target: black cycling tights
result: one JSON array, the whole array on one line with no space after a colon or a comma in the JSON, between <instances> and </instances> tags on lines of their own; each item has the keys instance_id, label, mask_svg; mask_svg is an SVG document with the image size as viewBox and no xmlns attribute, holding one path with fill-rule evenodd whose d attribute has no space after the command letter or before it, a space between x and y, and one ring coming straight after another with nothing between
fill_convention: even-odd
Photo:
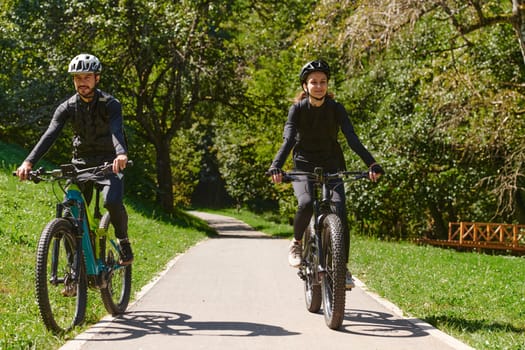
<instances>
[{"instance_id":1,"label":"black cycling tights","mask_svg":"<svg viewBox=\"0 0 525 350\"><path fill-rule=\"evenodd\" d=\"M308 226L313 213L313 184L305 181L294 181L293 184L294 192L298 202L298 206L294 221L294 238L299 241L302 240L304 232ZM332 200L341 219L343 224L345 243L344 241L345 248L346 262L348 259L348 253L350 244L349 233L346 214L346 199L343 182L339 181L331 185L333 191Z\"/></svg>"},{"instance_id":2,"label":"black cycling tights","mask_svg":"<svg viewBox=\"0 0 525 350\"><path fill-rule=\"evenodd\" d=\"M108 179L95 186L102 186L102 190L101 192L104 199L104 207L109 211L111 222L115 229L115 236L120 239L124 239L128 237L128 215L125 207L123 204L123 195L124 191L123 180L112 174ZM89 182L82 185L82 191L87 202L89 204L93 195L93 182Z\"/></svg>"}]
</instances>

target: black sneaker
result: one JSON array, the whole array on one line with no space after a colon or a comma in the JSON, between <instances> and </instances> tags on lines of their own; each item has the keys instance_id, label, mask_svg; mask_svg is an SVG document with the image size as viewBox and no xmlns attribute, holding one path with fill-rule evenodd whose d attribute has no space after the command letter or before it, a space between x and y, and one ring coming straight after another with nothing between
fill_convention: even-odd
<instances>
[{"instance_id":1,"label":"black sneaker","mask_svg":"<svg viewBox=\"0 0 525 350\"><path fill-rule=\"evenodd\" d=\"M129 265L133 262L134 258L130 243L128 239L119 239L120 251L120 257L119 264L123 266L125 266Z\"/></svg>"}]
</instances>

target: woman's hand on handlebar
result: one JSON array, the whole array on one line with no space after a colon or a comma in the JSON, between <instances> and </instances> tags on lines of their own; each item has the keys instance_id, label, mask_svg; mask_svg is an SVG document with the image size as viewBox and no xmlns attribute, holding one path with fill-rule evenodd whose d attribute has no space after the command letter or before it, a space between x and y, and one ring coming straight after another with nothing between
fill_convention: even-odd
<instances>
[{"instance_id":1,"label":"woman's hand on handlebar","mask_svg":"<svg viewBox=\"0 0 525 350\"><path fill-rule=\"evenodd\" d=\"M374 163L370 165L369 170L369 179L373 182L377 182L381 176L383 173L384 175L384 171L380 165L376 163Z\"/></svg>"},{"instance_id":2,"label":"woman's hand on handlebar","mask_svg":"<svg viewBox=\"0 0 525 350\"><path fill-rule=\"evenodd\" d=\"M268 172L271 176L272 182L277 183L281 183L283 179L283 171L279 168L270 168L268 171Z\"/></svg>"}]
</instances>

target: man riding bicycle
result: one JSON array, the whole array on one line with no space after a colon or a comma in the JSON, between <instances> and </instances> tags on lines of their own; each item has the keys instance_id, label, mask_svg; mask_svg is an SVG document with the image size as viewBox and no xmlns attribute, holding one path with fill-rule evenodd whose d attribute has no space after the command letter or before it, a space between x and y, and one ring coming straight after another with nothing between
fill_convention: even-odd
<instances>
[{"instance_id":1,"label":"man riding bicycle","mask_svg":"<svg viewBox=\"0 0 525 350\"><path fill-rule=\"evenodd\" d=\"M330 76L330 68L324 60L316 60L307 63L301 70L299 77L302 89L289 111L287 121L284 127L283 142L270 167L269 171L272 175L272 181L279 184L282 180L282 167L293 148L294 171L302 171L313 172L315 167L321 167L328 172L336 172L346 169L342 150L337 140L339 130L341 130L352 150L357 153L369 168L369 178L375 182L383 173L383 169L375 161L371 154L363 145L356 134L344 107L333 99L333 94L328 92L328 84ZM298 206L294 221L294 238L290 244L289 259L289 264L294 267L299 267L301 263L302 248L301 241L313 213L313 187L311 183L299 182L293 182L294 193L298 201ZM332 184L333 195L332 199L336 205L337 211L343 223L345 234L345 253L348 260L349 243L349 235L346 214L345 193L342 181ZM347 270L346 287L349 289L354 287L353 278Z\"/></svg>"},{"instance_id":2,"label":"man riding bicycle","mask_svg":"<svg viewBox=\"0 0 525 350\"><path fill-rule=\"evenodd\" d=\"M28 156L17 170L16 175L22 180L26 180L33 167L53 145L67 121L71 122L74 133L73 142L73 154L72 163L80 168L100 165L105 162L112 163L113 174L99 184L103 186L104 206L108 211L120 245L122 254L119 263L124 266L133 263L133 255L128 236L128 216L123 201L124 188L122 178L116 175L126 167L128 159L128 151L123 129L122 107L120 102L111 95L96 88L100 78L102 66L98 58L93 55L84 53L73 58L68 67L68 72L72 75L76 94L58 106L47 129ZM82 189L85 197L89 204L92 195L93 183L88 183Z\"/></svg>"}]
</instances>

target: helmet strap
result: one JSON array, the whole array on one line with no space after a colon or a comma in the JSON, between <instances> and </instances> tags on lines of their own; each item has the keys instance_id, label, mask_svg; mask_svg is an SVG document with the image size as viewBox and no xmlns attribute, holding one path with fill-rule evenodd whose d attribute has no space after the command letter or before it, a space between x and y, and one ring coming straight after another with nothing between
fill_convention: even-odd
<instances>
[{"instance_id":1,"label":"helmet strap","mask_svg":"<svg viewBox=\"0 0 525 350\"><path fill-rule=\"evenodd\" d=\"M308 89L304 89L305 93L306 93L306 97L311 98L317 101L322 101L326 98L327 94L326 93L323 97L319 98L316 97L312 95L308 92Z\"/></svg>"},{"instance_id":2,"label":"helmet strap","mask_svg":"<svg viewBox=\"0 0 525 350\"><path fill-rule=\"evenodd\" d=\"M323 101L325 99L326 95L326 93L323 97L319 98L318 98L312 95L308 94L309 99L310 98L314 98L312 99L319 101Z\"/></svg>"}]
</instances>

